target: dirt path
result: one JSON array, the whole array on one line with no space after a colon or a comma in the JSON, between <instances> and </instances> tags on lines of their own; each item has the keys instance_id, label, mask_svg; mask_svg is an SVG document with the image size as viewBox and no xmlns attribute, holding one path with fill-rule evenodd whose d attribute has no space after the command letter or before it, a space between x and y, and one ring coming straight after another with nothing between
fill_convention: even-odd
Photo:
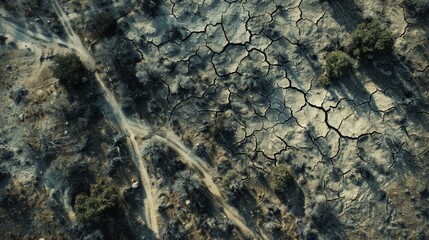
<instances>
[{"instance_id":1,"label":"dirt path","mask_svg":"<svg viewBox=\"0 0 429 240\"><path fill-rule=\"evenodd\" d=\"M66 32L68 38L68 42L66 45L71 48L77 51L82 60L85 64L88 69L89 70L93 70L95 66L95 60L92 56L87 50L84 46L80 38L75 32L70 23L70 19L68 17L64 12L59 4L57 0L52 0L52 4L56 13Z\"/></svg>"},{"instance_id":2,"label":"dirt path","mask_svg":"<svg viewBox=\"0 0 429 240\"><path fill-rule=\"evenodd\" d=\"M159 229L157 221L158 214L157 212L158 206L156 198L157 194L157 189L152 184L147 168L145 160L142 155L140 147L144 141L156 140L162 142L173 149L182 156L182 160L190 167L202 173L202 179L216 202L223 210L226 215L244 234L253 239L269 239L262 233L256 233L248 227L236 209L230 205L222 195L220 190L213 180L210 173L210 167L191 150L183 144L180 138L168 129L162 129L158 135L154 135L152 129L143 122L133 119L128 118L124 113L121 106L116 99L114 94L106 85L99 72L95 71L95 78L103 92L107 105L104 109L108 116L113 122L117 123L121 130L128 138L129 154L138 170L142 184L142 193L144 200L144 218L148 227L152 230L156 237L159 237ZM61 44L76 51L89 70L94 70L96 65L96 61L89 51L84 46L80 38L72 28L69 17L65 14L57 0L52 0L52 5L65 29L68 39L65 41L35 33L30 34L28 30L23 29L0 18L0 22L1 26L5 26L6 31L11 33L19 40L32 43L37 47L37 40L41 40L51 45L54 43Z\"/></svg>"},{"instance_id":3,"label":"dirt path","mask_svg":"<svg viewBox=\"0 0 429 240\"><path fill-rule=\"evenodd\" d=\"M194 154L193 151L188 148L184 145L179 137L170 130L164 130L165 136L155 135L153 138L163 143L171 148L177 152L182 157L181 160L185 162L189 166L202 173L203 181L219 205L222 207L225 214L245 235L254 239L270 239L262 233L258 234L248 228L244 221L240 216L239 212L227 202L227 201L222 195L219 189L212 179L210 172L209 167L206 162Z\"/></svg>"},{"instance_id":4,"label":"dirt path","mask_svg":"<svg viewBox=\"0 0 429 240\"><path fill-rule=\"evenodd\" d=\"M157 206L156 201L153 197L153 189L139 146L138 140L147 137L150 133L149 128L143 123L138 124L128 119L122 111L112 92L107 87L96 72L96 78L104 93L106 100L110 105L114 119L117 121L122 130L126 133L133 148L130 152L139 171L143 186L146 191L145 206L145 214L147 223L157 236L159 231L156 219L157 213ZM210 174L208 166L190 150L182 144L180 139L176 135L170 131L166 130L165 138L158 135L154 137L174 149L182 156L184 161L195 169L199 170L203 175L203 181L218 202L224 210L227 217L235 223L235 224L243 233L256 239L269 239L264 235L257 235L250 229L246 225L241 218L237 210L228 204L226 200L221 194L220 190L214 182ZM90 66L95 66L95 61L91 54L85 49L79 37L73 30L71 26L68 18L60 8L56 0L54 0L54 6L67 32L71 38L71 43L75 50L79 52L84 61L89 62Z\"/></svg>"},{"instance_id":5,"label":"dirt path","mask_svg":"<svg viewBox=\"0 0 429 240\"><path fill-rule=\"evenodd\" d=\"M37 43L40 47L40 41L42 41L50 44L54 43L61 44L66 44L64 41L58 38L54 38L50 36L44 35L35 31L33 31L29 30L10 22L6 20L2 17L0 17L0 22L1 30L2 34L6 33L6 37L9 34L15 38L16 39L22 41L26 43L32 43L36 42L33 40L38 40L39 42Z\"/></svg>"},{"instance_id":6,"label":"dirt path","mask_svg":"<svg viewBox=\"0 0 429 240\"><path fill-rule=\"evenodd\" d=\"M143 157L140 150L138 139L146 137L150 131L148 128L139 126L127 118L123 112L121 107L116 100L111 90L106 86L99 73L95 71L95 77L103 92L107 103L109 104L107 112L111 113L111 118L117 123L128 139L131 144L129 151L131 157L139 172L142 183L144 202L145 216L143 216L148 226L158 238L157 209L158 209L157 202L153 197L156 196L156 192L153 188L150 179ZM53 0L53 6L69 37L69 43L66 45L77 51L82 60L86 65L88 69L94 69L96 61L83 45L78 35L76 34L71 26L68 16L64 13L56 0Z\"/></svg>"}]
</instances>

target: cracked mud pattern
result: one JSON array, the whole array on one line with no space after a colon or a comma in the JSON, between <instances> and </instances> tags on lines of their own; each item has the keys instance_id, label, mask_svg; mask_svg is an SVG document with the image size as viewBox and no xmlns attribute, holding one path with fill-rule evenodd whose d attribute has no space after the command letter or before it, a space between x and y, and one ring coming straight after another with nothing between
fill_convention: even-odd
<instances>
[{"instance_id":1,"label":"cracked mud pattern","mask_svg":"<svg viewBox=\"0 0 429 240\"><path fill-rule=\"evenodd\" d=\"M427 184L428 136L427 88L428 66L427 30L408 14L402 3L360 3L356 5L351 1L332 2L302 1L248 1L172 1L166 5L163 13L139 27L140 16L129 16L135 27L126 32L143 54L144 58L137 66L137 77L144 78L145 70L152 67L162 79L155 91L153 105L158 105L155 123L171 123L195 145L203 143L212 144L209 128L215 121L222 121L225 133L217 139L232 165L257 165L269 173L270 166L280 163L288 163L295 169L294 176L305 195L303 206L308 216L318 202L328 202L342 227L330 231L341 238L384 237L413 238L427 233L427 208L411 183ZM342 43L357 20L357 13L367 16L380 14L389 21L395 36L396 53L400 58L377 62L372 66L361 67L348 77L325 88L317 81L326 52ZM303 216L298 216L298 228L305 233L310 226Z\"/></svg>"},{"instance_id":2,"label":"cracked mud pattern","mask_svg":"<svg viewBox=\"0 0 429 240\"><path fill-rule=\"evenodd\" d=\"M210 238L231 239L356 239L423 239L429 237L428 183L429 139L429 58L428 19L400 1L284 1L270 0L224 1L218 0L162 1L153 9L148 9L144 2L126 0L108 4L104 7L117 16L121 36L101 40L90 47L104 79L115 93L122 109L112 121L128 136L137 139L127 143L138 153L134 157L142 157L151 180L147 184L155 209L143 210L146 220L152 215L153 238L176 239L166 234L168 226L184 225L188 239ZM394 35L394 57L360 65L344 77L326 87L319 82L326 54L346 44L347 37L365 18L376 18L385 21ZM293 183L283 196L275 193L266 186L273 166L284 163L290 167ZM235 204L229 200L221 181L229 169L237 169L244 185L244 191L239 194ZM86 7L96 3L89 2L68 15L78 30ZM200 198L187 193L182 197L171 190L184 186L204 192ZM185 205L193 205L209 201L212 206L197 206L198 211L189 210ZM123 110L131 120L122 120ZM148 125L133 125L135 119ZM161 164L164 159L171 160L166 167ZM66 3L61 7L71 8L72 3Z\"/></svg>"}]
</instances>

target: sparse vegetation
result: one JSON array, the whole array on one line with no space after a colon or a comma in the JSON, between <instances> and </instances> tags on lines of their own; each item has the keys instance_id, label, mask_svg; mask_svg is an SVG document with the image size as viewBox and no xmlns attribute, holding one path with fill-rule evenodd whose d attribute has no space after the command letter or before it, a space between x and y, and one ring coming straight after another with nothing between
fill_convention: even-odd
<instances>
[{"instance_id":1,"label":"sparse vegetation","mask_svg":"<svg viewBox=\"0 0 429 240\"><path fill-rule=\"evenodd\" d=\"M103 37L107 37L112 36L115 34L117 28L117 24L116 20L111 14L103 12L91 16L87 26L87 30L93 38L98 39Z\"/></svg>"},{"instance_id":2,"label":"sparse vegetation","mask_svg":"<svg viewBox=\"0 0 429 240\"><path fill-rule=\"evenodd\" d=\"M234 193L235 193L239 191L243 188L243 183L241 179L241 177L236 170L229 170L225 176L223 176L222 181L222 186L226 189Z\"/></svg>"},{"instance_id":3,"label":"sparse vegetation","mask_svg":"<svg viewBox=\"0 0 429 240\"><path fill-rule=\"evenodd\" d=\"M285 164L280 164L272 168L272 175L269 180L269 185L271 189L277 192L283 192L288 185L293 179L289 172L289 167Z\"/></svg>"},{"instance_id":4,"label":"sparse vegetation","mask_svg":"<svg viewBox=\"0 0 429 240\"><path fill-rule=\"evenodd\" d=\"M222 185L225 190L226 196L230 202L234 202L239 198L240 194L243 190L244 186L243 181L240 175L237 171L232 169L233 170L229 170L225 176L223 176L222 181Z\"/></svg>"},{"instance_id":5,"label":"sparse vegetation","mask_svg":"<svg viewBox=\"0 0 429 240\"><path fill-rule=\"evenodd\" d=\"M412 7L419 13L426 13L424 12L429 11L429 1L425 0L409 0L405 1L405 3Z\"/></svg>"},{"instance_id":6,"label":"sparse vegetation","mask_svg":"<svg viewBox=\"0 0 429 240\"><path fill-rule=\"evenodd\" d=\"M186 235L186 231L180 222L176 219L171 221L169 222L171 223L166 224L164 228L161 229L160 234L163 240L164 239L184 239Z\"/></svg>"},{"instance_id":7,"label":"sparse vegetation","mask_svg":"<svg viewBox=\"0 0 429 240\"><path fill-rule=\"evenodd\" d=\"M155 168L161 170L161 174L168 177L172 177L178 172L184 169L184 164L177 160L176 153L167 146L160 142L155 142L146 146L143 150L143 152L152 163Z\"/></svg>"},{"instance_id":8,"label":"sparse vegetation","mask_svg":"<svg viewBox=\"0 0 429 240\"><path fill-rule=\"evenodd\" d=\"M233 125L229 124L228 125L228 120L227 116L223 113L222 114L218 114L214 117L213 121L214 122L209 125L209 131L210 135L214 137L217 141L222 142L226 142L233 141L235 137L235 129Z\"/></svg>"},{"instance_id":9,"label":"sparse vegetation","mask_svg":"<svg viewBox=\"0 0 429 240\"><path fill-rule=\"evenodd\" d=\"M326 73L323 74L318 78L319 82L325 86L327 86L331 83L329 78L328 77Z\"/></svg>"},{"instance_id":10,"label":"sparse vegetation","mask_svg":"<svg viewBox=\"0 0 429 240\"><path fill-rule=\"evenodd\" d=\"M162 5L164 4L164 0L143 0L142 2L141 9L143 12L153 17L159 14L161 10Z\"/></svg>"},{"instance_id":11,"label":"sparse vegetation","mask_svg":"<svg viewBox=\"0 0 429 240\"><path fill-rule=\"evenodd\" d=\"M204 188L202 184L198 178L189 170L185 170L178 173L176 175L177 178L171 188L173 193L177 195L181 201L191 200L189 206L191 210L201 213L203 212L207 212L211 206L210 200L207 196Z\"/></svg>"},{"instance_id":12,"label":"sparse vegetation","mask_svg":"<svg viewBox=\"0 0 429 240\"><path fill-rule=\"evenodd\" d=\"M118 205L119 197L115 189L111 187L104 185L99 184L95 184L91 186L89 195L85 193L77 194L74 207L78 220L85 223L93 223L98 224L104 222L108 216L108 211L111 210Z\"/></svg>"},{"instance_id":13,"label":"sparse vegetation","mask_svg":"<svg viewBox=\"0 0 429 240\"><path fill-rule=\"evenodd\" d=\"M81 61L79 57L74 53L68 53L68 54L56 56L54 60L56 64L51 69L54 77L58 78L60 83L67 88L72 88L77 86L82 82L82 78L88 73L84 65Z\"/></svg>"},{"instance_id":14,"label":"sparse vegetation","mask_svg":"<svg viewBox=\"0 0 429 240\"><path fill-rule=\"evenodd\" d=\"M330 203L326 202L320 202L322 203L317 203L312 210L310 216L312 221L312 225L320 232L324 233L329 232L338 227L340 224L334 212L334 208L333 207Z\"/></svg>"},{"instance_id":15,"label":"sparse vegetation","mask_svg":"<svg viewBox=\"0 0 429 240\"><path fill-rule=\"evenodd\" d=\"M353 59L346 53L342 51L337 50L327 54L325 67L326 75L329 79L332 78L338 78L346 74L346 72L352 68L353 66Z\"/></svg>"},{"instance_id":16,"label":"sparse vegetation","mask_svg":"<svg viewBox=\"0 0 429 240\"><path fill-rule=\"evenodd\" d=\"M253 92L268 93L272 88L272 84L267 75L261 68L255 67L250 67L248 70L247 68L243 77L242 78L243 91L247 91L249 90Z\"/></svg>"},{"instance_id":17,"label":"sparse vegetation","mask_svg":"<svg viewBox=\"0 0 429 240\"><path fill-rule=\"evenodd\" d=\"M393 49L393 43L394 45L392 34L387 28L376 21L361 23L351 34L351 38L350 51L351 55L360 60L371 60L375 58L378 54L391 52Z\"/></svg>"}]
</instances>

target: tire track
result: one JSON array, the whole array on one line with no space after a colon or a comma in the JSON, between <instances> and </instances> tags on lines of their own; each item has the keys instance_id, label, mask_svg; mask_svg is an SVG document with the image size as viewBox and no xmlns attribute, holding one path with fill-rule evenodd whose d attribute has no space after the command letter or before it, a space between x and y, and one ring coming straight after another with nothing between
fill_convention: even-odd
<instances>
[{"instance_id":1,"label":"tire track","mask_svg":"<svg viewBox=\"0 0 429 240\"><path fill-rule=\"evenodd\" d=\"M214 182L210 172L210 167L191 150L183 144L180 138L168 129L159 130L158 134L154 136L152 128L142 122L128 118L124 113L121 106L116 99L114 94L105 84L99 72L95 71L96 62L94 58L84 46L80 38L73 29L71 25L70 20L61 7L57 0L52 0L52 5L62 24L68 37L67 41L60 40L35 33L29 35L27 30L17 27L14 31L13 25L0 18L0 22L2 26L6 26L6 30L16 34L18 39L23 39L27 41L34 39L51 43L61 44L76 51L88 70L94 71L94 76L102 91L107 104L104 109L111 121L115 122L126 136L129 142L128 147L129 153L136 167L139 171L140 178L142 182L142 193L144 201L144 218L148 226L153 232L156 237L159 238L159 227L157 222L158 212L157 214L158 204L156 199L157 193L157 188L152 186L151 179L148 172L146 162L142 154L140 147L144 141L152 141L156 140L162 142L173 149L182 156L182 160L190 167L202 173L203 182L209 190L217 204L222 208L226 216L247 236L253 239L270 239L263 233L254 231L247 226L237 209L231 206L222 195L220 190ZM32 41L36 46L37 42Z\"/></svg>"},{"instance_id":2,"label":"tire track","mask_svg":"<svg viewBox=\"0 0 429 240\"><path fill-rule=\"evenodd\" d=\"M143 216L148 226L154 233L157 238L158 236L159 230L157 222L157 201L153 198L156 196L156 192L152 187L149 175L139 147L138 138L142 138L147 136L149 131L146 127L142 127L130 121L125 115L121 109L121 107L116 100L112 91L110 91L101 78L99 73L95 71L95 78L103 91L105 99L110 106L106 106L110 111L111 115L110 117L118 124L122 131L128 138L131 145L129 148L129 153L134 163L139 171L140 178L142 182L145 214ZM53 0L52 3L55 10L69 37L70 42L66 45L77 51L82 60L86 65L88 69L94 69L96 61L86 49L82 43L79 36L76 34L71 26L68 16L64 13L56 0Z\"/></svg>"}]
</instances>

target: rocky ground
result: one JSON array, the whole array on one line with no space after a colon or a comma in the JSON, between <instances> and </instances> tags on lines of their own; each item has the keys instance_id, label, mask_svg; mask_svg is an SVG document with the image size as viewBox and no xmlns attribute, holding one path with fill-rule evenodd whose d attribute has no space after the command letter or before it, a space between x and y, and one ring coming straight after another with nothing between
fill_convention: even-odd
<instances>
[{"instance_id":1,"label":"rocky ground","mask_svg":"<svg viewBox=\"0 0 429 240\"><path fill-rule=\"evenodd\" d=\"M426 239L429 235L428 183L429 137L429 86L429 4L419 0L391 1L303 1L239 1L89 0L85 1L27 0L23 1L0 1L0 189L0 239L343 239ZM348 49L351 32L361 23L370 19L377 20L388 28L394 39L393 52L366 62L358 63L343 76L327 85L321 83L328 51ZM121 196L118 205L111 211L102 225L81 222L76 216L75 198L79 193L86 193L96 183L112 187ZM81 87L71 90L64 88L52 74L54 56L75 51L89 71ZM108 13L118 23L115 33L105 37L94 37L94 29L89 28L91 16L100 12ZM292 179L280 194L269 187L273 166L287 164Z\"/></svg>"}]
</instances>

